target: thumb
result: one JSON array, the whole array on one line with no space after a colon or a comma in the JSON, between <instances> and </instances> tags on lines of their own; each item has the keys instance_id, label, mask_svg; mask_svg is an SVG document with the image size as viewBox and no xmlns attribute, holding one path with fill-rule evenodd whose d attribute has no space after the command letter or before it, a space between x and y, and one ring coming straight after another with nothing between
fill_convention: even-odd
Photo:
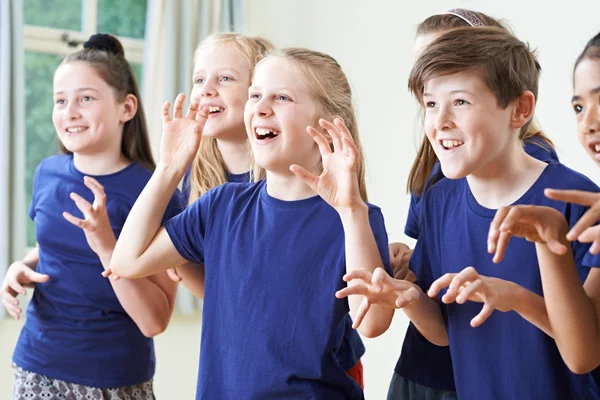
<instances>
[{"instance_id":1,"label":"thumb","mask_svg":"<svg viewBox=\"0 0 600 400\"><path fill-rule=\"evenodd\" d=\"M313 190L316 191L317 184L319 178L302 167L295 164L290 166L290 171L292 172Z\"/></svg>"},{"instance_id":2,"label":"thumb","mask_svg":"<svg viewBox=\"0 0 600 400\"><path fill-rule=\"evenodd\" d=\"M182 279L177 273L176 269L174 268L172 268L167 270L167 274L172 281L176 282L180 282Z\"/></svg>"},{"instance_id":3,"label":"thumb","mask_svg":"<svg viewBox=\"0 0 600 400\"><path fill-rule=\"evenodd\" d=\"M50 277L48 275L39 273L29 268L25 270L23 276L31 282L41 283L46 282L48 281Z\"/></svg>"}]
</instances>

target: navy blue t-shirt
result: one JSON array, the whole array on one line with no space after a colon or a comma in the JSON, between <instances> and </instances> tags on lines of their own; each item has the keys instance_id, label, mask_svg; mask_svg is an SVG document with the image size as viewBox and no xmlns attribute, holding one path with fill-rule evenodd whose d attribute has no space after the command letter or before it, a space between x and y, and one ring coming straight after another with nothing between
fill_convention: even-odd
<instances>
[{"instance_id":1,"label":"navy blue t-shirt","mask_svg":"<svg viewBox=\"0 0 600 400\"><path fill-rule=\"evenodd\" d=\"M449 391L455 391L454 377L452 369L452 363L449 348L436 346L423 337L411 322L406 333L400 357L395 368L395 372L407 379L427 387ZM526 140L524 147L525 152L543 162L558 161L558 157L554 149L538 138L531 138ZM417 240L419 233L419 216L418 209L420 197L412 193L404 234ZM425 191L438 181L444 178L438 161L434 167L425 185Z\"/></svg>"},{"instance_id":2,"label":"navy blue t-shirt","mask_svg":"<svg viewBox=\"0 0 600 400\"><path fill-rule=\"evenodd\" d=\"M100 275L104 270L98 256L89 247L83 230L65 220L61 214L66 211L79 218L84 218L69 195L73 191L92 203L94 194L84 185L83 174L76 169L71 154L47 158L40 163L35 172L32 199L29 214L35 224L39 253L37 271L50 276L49 282L37 284L27 311L27 317L16 346L12 361L24 369L56 379L78 384L101 388L128 386L146 381L154 376L155 360L153 340L145 337L121 305L109 281ZM111 226L117 238L134 203L153 173L137 163L131 163L128 167L110 175L92 176L105 188L107 209ZM180 213L179 194L175 195L170 203L164 220Z\"/></svg>"},{"instance_id":3,"label":"navy blue t-shirt","mask_svg":"<svg viewBox=\"0 0 600 400\"><path fill-rule=\"evenodd\" d=\"M203 326L211 328L202 330L199 372L196 399L268 399L291 398L334 400L339 399L363 399L362 390L337 362L332 345L336 329L349 312L347 299L335 299L335 292L345 286L342 277L346 272L343 228L338 213L318 196L298 201L281 201L270 196L266 190L266 181L248 184L226 183L206 193L179 215L167 222L166 229L176 249L187 261L205 264L206 273ZM369 205L370 222L385 268L391 273L387 240L383 217L379 208Z\"/></svg>"},{"instance_id":4,"label":"navy blue t-shirt","mask_svg":"<svg viewBox=\"0 0 600 400\"><path fill-rule=\"evenodd\" d=\"M358 331L352 328L352 320L350 315L347 315L338 328L335 335L336 339L332 342L338 361L342 368L347 371L356 365L365 353L366 350ZM187 205L189 200L190 192L190 184L191 166L184 176L182 184L182 204ZM228 182L239 183L248 183L252 180L250 172L239 174L235 174L227 173Z\"/></svg>"},{"instance_id":5,"label":"navy blue t-shirt","mask_svg":"<svg viewBox=\"0 0 600 400\"><path fill-rule=\"evenodd\" d=\"M600 394L591 374L576 375L569 371L562 359L554 340L515 312L494 312L482 326L475 328L470 327L470 320L481 311L482 303L470 302L462 305L455 303L447 305L440 303L446 322L458 397L465 400L490 398L509 399L600 399ZM492 262L492 255L487 253L487 233L496 211L480 206L471 193L467 179L454 180L443 179L430 188L421 199L420 232L417 244L410 261L410 268L416 275L420 286L426 291L432 282L446 273L457 273L472 265L480 274L514 282L535 293L542 295L542 286L535 244L519 238L513 238L508 246L504 260L497 265ZM575 189L596 192L600 189L586 177L556 162L550 162L533 186L514 204L532 204L552 207L564 214L571 227L587 209L581 206L551 200L543 195L544 188ZM580 278L583 283L591 267L600 265L600 256L593 256L588 252L590 245L574 242L572 247Z\"/></svg>"}]
</instances>

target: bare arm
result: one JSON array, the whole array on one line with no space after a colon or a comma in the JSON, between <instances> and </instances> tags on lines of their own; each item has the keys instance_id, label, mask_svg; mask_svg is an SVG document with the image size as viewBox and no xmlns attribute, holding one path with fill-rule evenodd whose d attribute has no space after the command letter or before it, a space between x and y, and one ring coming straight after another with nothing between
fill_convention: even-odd
<instances>
[{"instance_id":1,"label":"bare arm","mask_svg":"<svg viewBox=\"0 0 600 400\"><path fill-rule=\"evenodd\" d=\"M180 282L195 296L200 299L204 299L205 270L203 264L186 263L176 268L172 269L171 279L176 282Z\"/></svg>"}]
</instances>

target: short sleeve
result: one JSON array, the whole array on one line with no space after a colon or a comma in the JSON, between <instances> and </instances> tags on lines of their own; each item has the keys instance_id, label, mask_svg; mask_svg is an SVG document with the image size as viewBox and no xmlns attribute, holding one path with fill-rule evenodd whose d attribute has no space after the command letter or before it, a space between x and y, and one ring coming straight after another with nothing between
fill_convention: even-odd
<instances>
[{"instance_id":1,"label":"short sleeve","mask_svg":"<svg viewBox=\"0 0 600 400\"><path fill-rule=\"evenodd\" d=\"M413 193L411 197L407 218L404 230L404 233L408 236L414 239L417 239L419 234L419 216L418 212L419 202L419 197Z\"/></svg>"},{"instance_id":2,"label":"short sleeve","mask_svg":"<svg viewBox=\"0 0 600 400\"><path fill-rule=\"evenodd\" d=\"M162 220L161 225L164 225L166 222L182 212L183 210L182 196L179 190L176 190L169 203L166 210Z\"/></svg>"},{"instance_id":3,"label":"short sleeve","mask_svg":"<svg viewBox=\"0 0 600 400\"><path fill-rule=\"evenodd\" d=\"M390 264L390 260L388 242L388 238L386 230L383 216L379 208L370 208L369 215L370 225L376 241L378 249L380 253L384 268L392 276L392 270Z\"/></svg>"},{"instance_id":4,"label":"short sleeve","mask_svg":"<svg viewBox=\"0 0 600 400\"><path fill-rule=\"evenodd\" d=\"M164 226L174 246L182 257L191 262L198 264L204 264L204 246L207 220L209 216L210 203L212 193L208 192L180 213L167 221ZM176 193L174 198L180 194Z\"/></svg>"},{"instance_id":5,"label":"short sleeve","mask_svg":"<svg viewBox=\"0 0 600 400\"><path fill-rule=\"evenodd\" d=\"M32 189L32 198L28 212L29 217L33 220L35 219L37 205L38 197L38 192L39 188L38 183L39 175L41 174L42 166L44 161L42 161L37 167L34 174Z\"/></svg>"}]
</instances>

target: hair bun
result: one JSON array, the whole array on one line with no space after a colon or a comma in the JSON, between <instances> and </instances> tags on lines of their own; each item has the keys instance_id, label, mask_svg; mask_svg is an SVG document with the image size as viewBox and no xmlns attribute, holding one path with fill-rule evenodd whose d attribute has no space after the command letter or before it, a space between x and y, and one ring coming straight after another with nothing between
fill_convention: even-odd
<instances>
[{"instance_id":1,"label":"hair bun","mask_svg":"<svg viewBox=\"0 0 600 400\"><path fill-rule=\"evenodd\" d=\"M83 45L84 49L94 49L107 52L112 54L124 56L124 50L122 45L119 40L115 37L108 34L98 33L91 36Z\"/></svg>"}]
</instances>

